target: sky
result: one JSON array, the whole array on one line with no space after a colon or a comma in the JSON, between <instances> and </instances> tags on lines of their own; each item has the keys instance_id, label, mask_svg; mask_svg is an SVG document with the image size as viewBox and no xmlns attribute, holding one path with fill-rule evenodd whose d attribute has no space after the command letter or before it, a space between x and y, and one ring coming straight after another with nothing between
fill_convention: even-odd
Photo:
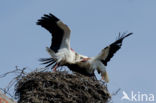
<instances>
[{"instance_id":1,"label":"sky","mask_svg":"<svg viewBox=\"0 0 156 103\"><path fill-rule=\"evenodd\" d=\"M155 61L156 55L155 56L156 50L156 12L156 1L154 0L76 0L24 0L1 0L0 3L0 68L0 74L2 74L15 69L15 66L22 68L26 67L28 70L32 71L36 68L43 67L37 59L50 56L48 54L44 48L51 45L51 36L49 32L39 26L36 25L37 20L41 18L44 14L52 13L59 18L66 24L70 27L71 31L71 45L74 50L81 54L89 56L95 56L105 47L116 40L119 32L133 32L134 34L123 41L122 47L115 55L108 64L107 69L110 80L110 83L108 83L108 88L111 94L120 88L121 89L117 95L112 97L113 103L136 103L133 101L121 100L123 90L130 96L132 91L138 95L145 94L152 94L156 97L156 74L156 65ZM10 75L7 79L1 79L0 87L5 87L12 78ZM145 101L140 102L143 103L150 103Z\"/></svg>"}]
</instances>

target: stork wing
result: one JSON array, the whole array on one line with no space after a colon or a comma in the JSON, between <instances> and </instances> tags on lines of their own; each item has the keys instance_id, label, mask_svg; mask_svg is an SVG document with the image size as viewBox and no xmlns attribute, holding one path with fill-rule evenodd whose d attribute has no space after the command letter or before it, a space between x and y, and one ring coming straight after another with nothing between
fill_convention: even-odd
<instances>
[{"instance_id":1,"label":"stork wing","mask_svg":"<svg viewBox=\"0 0 156 103\"><path fill-rule=\"evenodd\" d=\"M108 46L104 48L101 52L96 58L102 61L105 66L107 66L107 62L111 61L110 60L119 49L121 48L123 39L133 34L134 33L130 33L126 35L125 34L121 35L120 34L119 32L119 36L117 40Z\"/></svg>"},{"instance_id":2,"label":"stork wing","mask_svg":"<svg viewBox=\"0 0 156 103\"><path fill-rule=\"evenodd\" d=\"M38 20L37 25L39 25L48 30L52 35L52 40L50 48L51 49L55 52L56 52L61 48L65 48L70 49L70 30L67 25L66 25L56 17L55 16L51 14L47 15L45 14L42 18Z\"/></svg>"}]
</instances>

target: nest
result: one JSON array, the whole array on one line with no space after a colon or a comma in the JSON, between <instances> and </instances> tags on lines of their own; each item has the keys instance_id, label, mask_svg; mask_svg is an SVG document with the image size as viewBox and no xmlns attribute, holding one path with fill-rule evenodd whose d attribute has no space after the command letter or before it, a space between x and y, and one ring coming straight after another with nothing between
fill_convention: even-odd
<instances>
[{"instance_id":1,"label":"nest","mask_svg":"<svg viewBox=\"0 0 156 103\"><path fill-rule=\"evenodd\" d=\"M17 94L15 94L18 99L18 103L105 103L110 99L110 95L108 91L106 86L99 81L94 78L90 78L79 74L70 74L66 72L33 72L21 78L16 85L16 90L15 88L16 93Z\"/></svg>"}]
</instances>

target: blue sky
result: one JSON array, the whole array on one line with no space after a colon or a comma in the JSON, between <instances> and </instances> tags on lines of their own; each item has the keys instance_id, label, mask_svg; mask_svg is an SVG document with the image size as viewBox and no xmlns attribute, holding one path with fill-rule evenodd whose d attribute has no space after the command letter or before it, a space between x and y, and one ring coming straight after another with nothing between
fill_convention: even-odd
<instances>
[{"instance_id":1,"label":"blue sky","mask_svg":"<svg viewBox=\"0 0 156 103\"><path fill-rule=\"evenodd\" d=\"M71 28L71 45L73 49L79 53L89 56L94 56L98 54L100 50L114 41L118 35L119 32L124 32L126 31L135 33L133 35L124 40L123 44L122 49L118 51L108 64L107 69L109 74L110 82L108 86L111 93L116 91L118 88L122 88L118 95L113 97L114 103L133 103L126 101L121 101L122 93L123 90L129 93L132 91L150 94L151 93L156 96L156 74L156 66L155 62L156 44L156 1L154 0L76 0L78 1L72 0L29 0L25 1L17 0L1 0L0 4L0 67L1 69L0 74L15 69L15 66L19 66L19 68L27 67L30 71L38 67L43 67L37 59L44 57L49 57L48 53L45 51L45 47L50 45L51 41L51 37L48 32L42 28L36 25L36 21L45 13L52 13L58 17ZM12 77L10 76L7 81L5 80L1 80L0 87L4 87ZM146 101L141 103L147 103Z\"/></svg>"}]
</instances>

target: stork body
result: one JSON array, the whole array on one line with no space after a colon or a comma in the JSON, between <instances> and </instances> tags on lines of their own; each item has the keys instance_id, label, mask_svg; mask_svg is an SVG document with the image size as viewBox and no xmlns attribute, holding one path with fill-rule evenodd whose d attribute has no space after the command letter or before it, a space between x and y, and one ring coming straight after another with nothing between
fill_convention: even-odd
<instances>
[{"instance_id":1,"label":"stork body","mask_svg":"<svg viewBox=\"0 0 156 103\"><path fill-rule=\"evenodd\" d=\"M108 76L106 71L107 61L108 63L113 56L121 47L123 39L127 37L133 33L130 33L126 35L125 34L121 35L119 33L119 36L117 40L108 46L103 49L97 56L93 57L89 57L76 53L70 46L70 31L69 27L56 17L54 15L50 14L48 15L44 15L42 18L38 20L37 24L40 25L46 29L51 33L52 37L52 42L50 48L48 47L46 48L47 52L52 56L49 58L42 59L40 60L44 63L42 64L47 64L46 67L52 66L52 69L55 70L59 67L62 66L68 66L70 70L75 71L88 76L92 76L94 75L94 71L97 70L99 74L100 73L101 73L102 79L106 81L107 82L109 81Z\"/></svg>"}]
</instances>

